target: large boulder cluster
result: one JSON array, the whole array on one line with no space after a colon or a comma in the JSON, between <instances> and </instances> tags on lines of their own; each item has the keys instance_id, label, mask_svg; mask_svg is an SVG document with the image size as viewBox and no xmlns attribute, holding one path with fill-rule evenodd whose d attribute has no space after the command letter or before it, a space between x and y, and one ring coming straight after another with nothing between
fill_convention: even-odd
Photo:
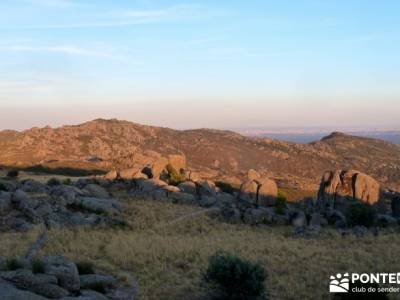
<instances>
[{"instance_id":1,"label":"large boulder cluster","mask_svg":"<svg viewBox=\"0 0 400 300\"><path fill-rule=\"evenodd\" d=\"M120 215L122 207L119 201L113 198L104 188L87 180L79 180L73 185L66 185L54 179L45 184L32 180L27 180L12 184L7 187L8 191L0 191L0 230L6 230L11 229L19 231L26 231L37 225L42 224L49 228L54 227L77 225L94 225L104 223L111 224L121 222Z\"/></svg>"},{"instance_id":2,"label":"large boulder cluster","mask_svg":"<svg viewBox=\"0 0 400 300\"><path fill-rule=\"evenodd\" d=\"M165 157L160 155L154 155L154 157L151 161L145 162L134 167L126 169L116 170L112 170L107 173L103 178L110 180L116 180L120 179L125 180L130 180L143 178L144 179L164 179L168 178L168 173L167 166L171 166L175 170L180 173L183 173L186 168L186 156L182 154L170 154Z\"/></svg>"},{"instance_id":3,"label":"large boulder cluster","mask_svg":"<svg viewBox=\"0 0 400 300\"><path fill-rule=\"evenodd\" d=\"M33 300L59 299L66 300L131 300L136 299L137 291L137 286L135 282L130 282L127 286L122 284L116 277L106 274L96 273L93 269L89 272L79 272L78 266L73 262L62 256L50 256L46 257L26 258L10 258L0 257L0 299L5 300L12 300L16 299Z\"/></svg>"},{"instance_id":4,"label":"large boulder cluster","mask_svg":"<svg viewBox=\"0 0 400 300\"><path fill-rule=\"evenodd\" d=\"M380 199L380 185L375 179L361 172L353 170L339 170L335 171L329 171L323 174L318 195L318 205L323 209L338 209L344 211L349 205L355 201L359 201L371 205L377 204Z\"/></svg>"}]
</instances>

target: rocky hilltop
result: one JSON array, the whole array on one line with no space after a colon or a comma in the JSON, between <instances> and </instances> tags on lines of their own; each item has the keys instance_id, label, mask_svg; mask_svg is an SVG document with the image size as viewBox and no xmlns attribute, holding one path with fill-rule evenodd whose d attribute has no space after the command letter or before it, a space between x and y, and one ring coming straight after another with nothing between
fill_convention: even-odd
<instances>
[{"instance_id":1,"label":"rocky hilltop","mask_svg":"<svg viewBox=\"0 0 400 300\"><path fill-rule=\"evenodd\" d=\"M204 178L217 179L239 184L245 178L249 169L255 169L262 174L276 180L279 186L284 186L306 190L317 190L321 174L327 170L344 169L353 169L370 174L385 187L400 190L400 146L379 140L334 133L316 142L308 144L299 144L263 138L252 138L228 131L206 129L188 130L175 130L159 127L147 126L125 121L97 119L83 124L56 128L34 128L21 132L7 130L0 132L0 165L23 167L40 165L52 168L63 167L82 169L97 169L107 171L115 168L124 169L140 166L161 156L183 154L186 158L188 169L198 172Z\"/></svg>"}]
</instances>

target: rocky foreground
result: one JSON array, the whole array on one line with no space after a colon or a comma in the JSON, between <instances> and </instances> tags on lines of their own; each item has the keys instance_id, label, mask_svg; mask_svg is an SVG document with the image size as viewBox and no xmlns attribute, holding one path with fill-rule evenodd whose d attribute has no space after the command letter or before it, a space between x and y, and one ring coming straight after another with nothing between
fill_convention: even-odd
<instances>
[{"instance_id":1,"label":"rocky foreground","mask_svg":"<svg viewBox=\"0 0 400 300\"><path fill-rule=\"evenodd\" d=\"M60 299L65 300L105 300L109 299L130 300L135 299L136 293L136 285L130 286L125 283L123 284L115 277L105 274L97 273L89 267L82 266L78 265L64 257L60 256L50 256L48 257L22 258L8 258L0 257L0 299L7 300L11 299L32 300Z\"/></svg>"},{"instance_id":2,"label":"rocky foreground","mask_svg":"<svg viewBox=\"0 0 400 300\"><path fill-rule=\"evenodd\" d=\"M148 165L140 170L132 169L114 170L103 176L84 178L74 181L62 182L54 178L45 183L32 180L2 179L0 197L0 231L27 231L37 227L45 229L41 237L46 239L46 229L82 226L129 226L124 219L123 214L126 203L135 199L143 199L204 207L203 213L207 213L224 222L248 224L254 226L293 226L293 237L304 238L317 238L324 227L335 227L342 235L353 234L359 237L369 234L378 234L381 227L398 227L400 216L400 194L393 191L384 191L375 179L364 173L352 170L337 170L323 173L317 198L307 198L295 203L288 203L280 193L276 182L252 169L247 172L247 177L241 184L239 189L234 189L232 186L201 178L198 174L184 170L185 163L183 157L174 155L158 164ZM134 283L127 287L111 275L93 271L88 274L79 274L77 265L63 257L38 257L42 241L40 238L24 258L0 258L0 299L78 299L82 300L127 299L134 299ZM355 203L371 208L372 214L354 219L347 213ZM122 192L128 196L123 199L119 197Z\"/></svg>"}]
</instances>

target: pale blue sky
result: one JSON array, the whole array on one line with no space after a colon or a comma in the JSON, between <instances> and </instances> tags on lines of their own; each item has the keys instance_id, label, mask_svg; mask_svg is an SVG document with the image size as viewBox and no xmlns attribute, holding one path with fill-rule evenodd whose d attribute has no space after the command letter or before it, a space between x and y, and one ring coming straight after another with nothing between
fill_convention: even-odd
<instances>
[{"instance_id":1,"label":"pale blue sky","mask_svg":"<svg viewBox=\"0 0 400 300\"><path fill-rule=\"evenodd\" d=\"M201 1L133 0L129 1L79 0L1 0L0 5L0 128L25 128L35 125L55 125L75 123L98 117L115 117L144 123L182 128L193 127L279 127L290 126L361 127L400 128L400 1L353 0L241 1L227 0Z\"/></svg>"}]
</instances>

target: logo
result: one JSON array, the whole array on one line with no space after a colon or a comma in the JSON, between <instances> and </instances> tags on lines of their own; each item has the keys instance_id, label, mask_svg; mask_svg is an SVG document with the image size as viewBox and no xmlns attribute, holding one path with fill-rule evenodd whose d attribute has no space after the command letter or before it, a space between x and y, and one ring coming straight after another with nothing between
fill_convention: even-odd
<instances>
[{"instance_id":1,"label":"logo","mask_svg":"<svg viewBox=\"0 0 400 300\"><path fill-rule=\"evenodd\" d=\"M334 293L347 293L349 290L349 273L341 274L339 273L334 276L332 276L330 277L330 281L329 292Z\"/></svg>"}]
</instances>

